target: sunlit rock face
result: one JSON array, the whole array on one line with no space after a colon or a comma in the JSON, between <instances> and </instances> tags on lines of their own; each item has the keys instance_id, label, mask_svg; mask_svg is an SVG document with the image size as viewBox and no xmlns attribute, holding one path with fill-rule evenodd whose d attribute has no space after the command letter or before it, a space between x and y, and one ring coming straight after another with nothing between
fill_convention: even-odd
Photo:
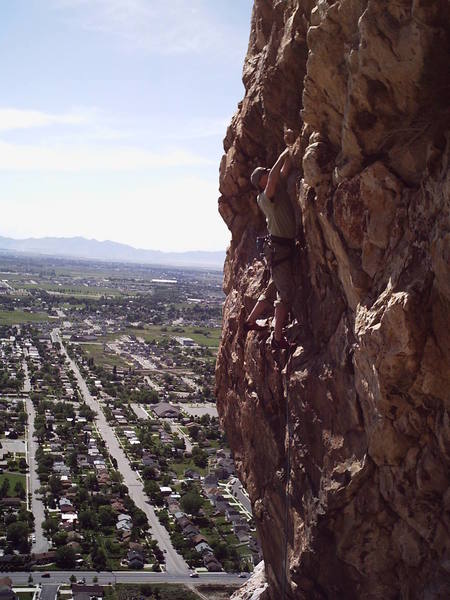
<instances>
[{"instance_id":1,"label":"sunlit rock face","mask_svg":"<svg viewBox=\"0 0 450 600\"><path fill-rule=\"evenodd\" d=\"M222 340L217 363L217 405L242 479L250 495L264 555L267 584L235 597L350 600L433 599L450 597L449 510L450 289L449 60L449 2L417 0L361 1L255 0L249 46L243 73L246 94L228 129L221 166L219 211L233 236L225 266L224 286L226 293ZM301 243L295 259L296 296L289 336L298 344L290 359L274 355L262 333L244 333L243 322L263 287L263 265L257 256L256 237L265 233L263 219L258 210L248 176L257 165L271 166L282 149L284 124L295 130L295 168L287 187L299 218Z\"/></svg>"}]
</instances>

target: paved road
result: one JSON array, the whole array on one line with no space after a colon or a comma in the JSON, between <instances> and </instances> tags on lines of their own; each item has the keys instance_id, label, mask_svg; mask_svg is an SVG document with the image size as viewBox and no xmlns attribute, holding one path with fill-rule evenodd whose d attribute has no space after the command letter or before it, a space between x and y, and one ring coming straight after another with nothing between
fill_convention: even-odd
<instances>
[{"instance_id":1,"label":"paved road","mask_svg":"<svg viewBox=\"0 0 450 600\"><path fill-rule=\"evenodd\" d=\"M27 460L29 467L29 473L28 477L29 485L29 491L31 494L31 510L35 519L35 530L36 540L32 545L32 553L48 552L49 548L49 543L43 532L42 525L45 518L45 510L42 500L37 496L37 491L41 486L39 478L36 469L35 453L36 455L37 445L34 439L34 432L35 410L32 402L28 395L25 400L26 410L28 415L27 436ZM24 360L23 366L25 374L24 391L28 394L31 390L31 385L27 365Z\"/></svg>"},{"instance_id":2,"label":"paved road","mask_svg":"<svg viewBox=\"0 0 450 600\"><path fill-rule=\"evenodd\" d=\"M130 405L132 409L138 418L141 419L147 420L150 418L149 415L145 409L139 404L134 403L130 403Z\"/></svg>"},{"instance_id":3,"label":"paved road","mask_svg":"<svg viewBox=\"0 0 450 600\"><path fill-rule=\"evenodd\" d=\"M193 446L191 441L189 437L184 433L179 425L175 423L170 419L165 419L163 420L170 424L169 425L171 429L172 433L174 433L183 438L185 443L186 452L191 453L192 453Z\"/></svg>"},{"instance_id":4,"label":"paved road","mask_svg":"<svg viewBox=\"0 0 450 600\"><path fill-rule=\"evenodd\" d=\"M236 480L231 486L233 493L237 499L251 515L252 512L250 500L244 490L240 481Z\"/></svg>"},{"instance_id":5,"label":"paved road","mask_svg":"<svg viewBox=\"0 0 450 600\"><path fill-rule=\"evenodd\" d=\"M62 350L67 357L74 372L81 392L86 402L97 414L96 422L98 430L105 442L109 452L117 461L119 471L123 476L125 484L128 488L130 496L137 506L144 511L148 518L152 532L152 536L157 542L159 546L164 553L166 561L166 569L168 573L179 574L183 575L189 572L189 567L182 557L175 551L167 531L160 523L144 491L142 481L131 467L129 462L118 441L112 428L107 422L99 404L90 393L85 381L74 361L70 359L59 335L59 331L56 329L52 331L52 340L60 342Z\"/></svg>"},{"instance_id":6,"label":"paved road","mask_svg":"<svg viewBox=\"0 0 450 600\"><path fill-rule=\"evenodd\" d=\"M162 391L162 388L151 379L147 376L145 376L144 379L150 387L154 389L155 391L160 392Z\"/></svg>"},{"instance_id":7,"label":"paved road","mask_svg":"<svg viewBox=\"0 0 450 600\"><path fill-rule=\"evenodd\" d=\"M239 585L244 581L236 575L223 573L213 573L201 574L198 579L193 580L189 575L161 573L156 573L145 571L121 571L105 572L83 571L53 571L49 572L50 578L42 578L38 571L31 572L35 584L40 583L47 585L64 583L68 583L71 575L73 574L79 579L86 578L86 583L92 583L94 578L97 577L99 585L104 585L110 583L168 583L190 585L206 584ZM6 572L1 575L11 577L14 586L23 584L27 582L30 572Z\"/></svg>"},{"instance_id":8,"label":"paved road","mask_svg":"<svg viewBox=\"0 0 450 600\"><path fill-rule=\"evenodd\" d=\"M218 417L218 412L215 403L211 403L195 404L188 403L178 404L174 403L174 405L181 409L184 412L192 416L202 416L206 414L210 415L212 417Z\"/></svg>"}]
</instances>

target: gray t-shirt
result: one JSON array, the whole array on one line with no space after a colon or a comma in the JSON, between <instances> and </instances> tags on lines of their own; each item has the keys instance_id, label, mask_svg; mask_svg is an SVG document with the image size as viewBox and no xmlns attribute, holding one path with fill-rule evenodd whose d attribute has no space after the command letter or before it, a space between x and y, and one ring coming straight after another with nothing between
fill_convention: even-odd
<instances>
[{"instance_id":1,"label":"gray t-shirt","mask_svg":"<svg viewBox=\"0 0 450 600\"><path fill-rule=\"evenodd\" d=\"M281 191L276 193L272 201L266 196L265 192L261 192L257 198L258 205L266 217L267 227L269 234L279 237L293 239L296 235L296 223L295 214L291 203L287 193L282 193Z\"/></svg>"}]
</instances>

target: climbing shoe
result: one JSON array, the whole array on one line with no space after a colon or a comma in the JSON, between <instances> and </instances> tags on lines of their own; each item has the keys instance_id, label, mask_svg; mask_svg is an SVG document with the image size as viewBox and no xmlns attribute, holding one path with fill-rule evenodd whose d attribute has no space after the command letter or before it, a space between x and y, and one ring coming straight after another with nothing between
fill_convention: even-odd
<instances>
[{"instance_id":1,"label":"climbing shoe","mask_svg":"<svg viewBox=\"0 0 450 600\"><path fill-rule=\"evenodd\" d=\"M284 337L277 341L274 337L272 337L271 344L272 348L275 350L289 350L295 346L295 345L291 343Z\"/></svg>"}]
</instances>

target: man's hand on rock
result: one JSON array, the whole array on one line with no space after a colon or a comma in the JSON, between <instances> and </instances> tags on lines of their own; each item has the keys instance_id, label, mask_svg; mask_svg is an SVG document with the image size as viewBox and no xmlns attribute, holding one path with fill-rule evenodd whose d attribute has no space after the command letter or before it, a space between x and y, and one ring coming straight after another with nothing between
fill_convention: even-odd
<instances>
[{"instance_id":1,"label":"man's hand on rock","mask_svg":"<svg viewBox=\"0 0 450 600\"><path fill-rule=\"evenodd\" d=\"M294 144L295 140L295 135L292 129L286 128L284 134L284 140L287 146Z\"/></svg>"}]
</instances>

